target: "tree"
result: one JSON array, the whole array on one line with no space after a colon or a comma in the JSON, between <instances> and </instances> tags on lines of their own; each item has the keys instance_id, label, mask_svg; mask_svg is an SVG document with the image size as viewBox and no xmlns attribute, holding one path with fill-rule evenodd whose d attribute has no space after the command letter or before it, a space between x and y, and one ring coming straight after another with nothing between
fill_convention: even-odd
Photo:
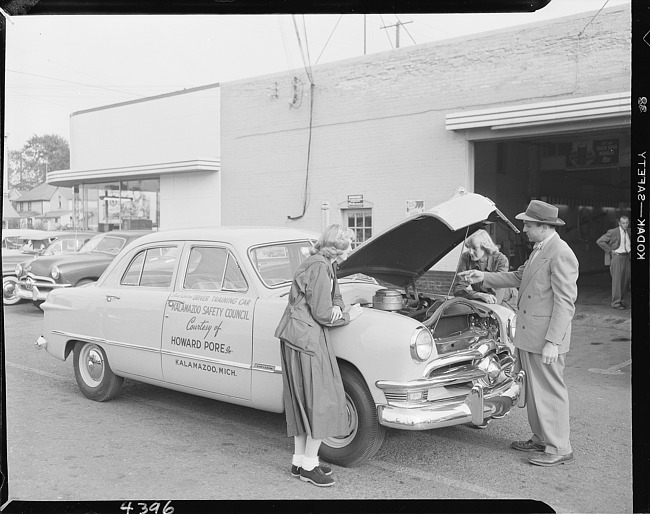
<instances>
[{"instance_id":1,"label":"tree","mask_svg":"<svg viewBox=\"0 0 650 514\"><path fill-rule=\"evenodd\" d=\"M10 151L8 157L8 182L11 189L28 190L46 181L46 172L58 170L69 169L70 155L68 142L62 137L54 134L40 136L33 135L25 144L21 150Z\"/></svg>"}]
</instances>

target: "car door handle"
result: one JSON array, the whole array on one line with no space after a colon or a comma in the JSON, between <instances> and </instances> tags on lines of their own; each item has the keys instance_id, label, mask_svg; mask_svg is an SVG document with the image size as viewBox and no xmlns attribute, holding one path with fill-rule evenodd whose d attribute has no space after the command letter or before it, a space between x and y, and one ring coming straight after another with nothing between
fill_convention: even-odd
<instances>
[{"instance_id":1,"label":"car door handle","mask_svg":"<svg viewBox=\"0 0 650 514\"><path fill-rule=\"evenodd\" d=\"M106 295L106 300L107 302L111 302L114 298L115 299L119 300L120 298L119 296L113 295Z\"/></svg>"}]
</instances>

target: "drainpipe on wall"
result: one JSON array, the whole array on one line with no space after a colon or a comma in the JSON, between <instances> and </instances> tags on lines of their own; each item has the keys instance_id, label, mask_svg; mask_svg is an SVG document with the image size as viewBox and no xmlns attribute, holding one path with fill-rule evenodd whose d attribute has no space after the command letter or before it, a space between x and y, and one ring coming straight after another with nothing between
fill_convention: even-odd
<instances>
[{"instance_id":1,"label":"drainpipe on wall","mask_svg":"<svg viewBox=\"0 0 650 514\"><path fill-rule=\"evenodd\" d=\"M329 223L330 215L330 206L329 202L326 201L321 204L321 225L322 225L321 229L323 232L328 225L329 227L330 221Z\"/></svg>"}]
</instances>

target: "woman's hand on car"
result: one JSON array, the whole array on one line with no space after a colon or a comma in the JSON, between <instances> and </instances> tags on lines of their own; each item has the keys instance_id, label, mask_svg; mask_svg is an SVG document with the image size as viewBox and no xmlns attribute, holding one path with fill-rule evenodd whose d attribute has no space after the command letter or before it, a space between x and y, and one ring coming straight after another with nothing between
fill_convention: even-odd
<instances>
[{"instance_id":1,"label":"woman's hand on car","mask_svg":"<svg viewBox=\"0 0 650 514\"><path fill-rule=\"evenodd\" d=\"M493 295L489 293L477 292L479 293L475 293L475 298L486 303L493 304L497 303L496 302L496 297Z\"/></svg>"}]
</instances>

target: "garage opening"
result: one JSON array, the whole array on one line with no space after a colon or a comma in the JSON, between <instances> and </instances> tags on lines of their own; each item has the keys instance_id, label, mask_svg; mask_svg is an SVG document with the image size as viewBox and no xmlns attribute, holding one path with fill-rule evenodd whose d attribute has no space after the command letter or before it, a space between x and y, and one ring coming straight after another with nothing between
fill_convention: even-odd
<instances>
[{"instance_id":1,"label":"garage opening","mask_svg":"<svg viewBox=\"0 0 650 514\"><path fill-rule=\"evenodd\" d=\"M559 206L561 219L567 224L558 230L562 238L569 243L579 260L581 274L605 271L603 252L596 244L596 239L616 224L617 216L630 213L631 186L630 181L630 127L559 135L548 135L497 141L474 141L474 190L494 200L501 210L513 221L515 215L524 211L530 199L539 199ZM525 261L531 250L525 234L514 235L499 227L492 227L492 236L510 260L511 268L515 269Z\"/></svg>"}]
</instances>

